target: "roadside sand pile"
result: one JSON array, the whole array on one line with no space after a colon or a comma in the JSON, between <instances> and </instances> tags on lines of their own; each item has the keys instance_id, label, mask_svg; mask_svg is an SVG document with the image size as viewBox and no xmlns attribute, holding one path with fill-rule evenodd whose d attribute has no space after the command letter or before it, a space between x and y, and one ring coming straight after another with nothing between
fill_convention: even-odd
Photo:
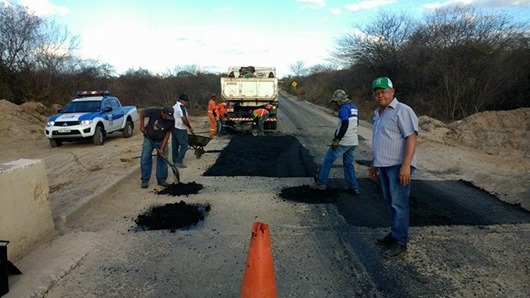
<instances>
[{"instance_id":1,"label":"roadside sand pile","mask_svg":"<svg viewBox=\"0 0 530 298\"><path fill-rule=\"evenodd\" d=\"M521 108L516 110L504 111L496 111L477 113L458 121L446 125L440 121L426 116L419 117L420 129L421 130L420 137L428 140L443 143L447 145L458 146L463 145L471 147L492 155L509 155L530 158L530 108Z\"/></svg>"},{"instance_id":2,"label":"roadside sand pile","mask_svg":"<svg viewBox=\"0 0 530 298\"><path fill-rule=\"evenodd\" d=\"M2 115L0 118L0 137L6 137L12 140L22 140L27 139L36 140L44 137L43 129L48 117L53 114L53 109L45 106L41 103L35 102L27 102L21 105L17 105L6 100L0 100L0 111L2 111Z\"/></svg>"}]
</instances>

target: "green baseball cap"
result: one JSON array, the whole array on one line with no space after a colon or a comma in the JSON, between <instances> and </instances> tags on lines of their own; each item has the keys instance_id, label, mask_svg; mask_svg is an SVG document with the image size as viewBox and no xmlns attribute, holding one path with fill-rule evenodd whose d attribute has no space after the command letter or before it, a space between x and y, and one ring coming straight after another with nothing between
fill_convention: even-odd
<instances>
[{"instance_id":1,"label":"green baseball cap","mask_svg":"<svg viewBox=\"0 0 530 298\"><path fill-rule=\"evenodd\" d=\"M393 88L393 85L391 80L387 77L382 77L375 79L372 84L372 90L374 90L378 88L385 89L389 88Z\"/></svg>"}]
</instances>

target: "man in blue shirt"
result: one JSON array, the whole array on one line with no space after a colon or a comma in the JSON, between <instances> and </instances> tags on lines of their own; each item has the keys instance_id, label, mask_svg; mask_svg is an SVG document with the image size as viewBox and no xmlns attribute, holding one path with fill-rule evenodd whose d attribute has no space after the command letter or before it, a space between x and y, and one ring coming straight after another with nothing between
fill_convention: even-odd
<instances>
[{"instance_id":1,"label":"man in blue shirt","mask_svg":"<svg viewBox=\"0 0 530 298\"><path fill-rule=\"evenodd\" d=\"M418 120L416 115L410 107L398 101L394 96L394 89L391 80L385 76L373 81L372 88L375 100L379 106L374 113L372 133L372 141L373 161L369 171L370 177L374 182L379 179L384 199L390 208L391 218L391 232L383 238L377 239L376 243L388 247L384 257L389 258L397 257L406 251L409 235L409 228L410 206L409 202L410 192L411 175L416 167L416 159L415 154L418 132Z\"/></svg>"},{"instance_id":2,"label":"man in blue shirt","mask_svg":"<svg viewBox=\"0 0 530 298\"><path fill-rule=\"evenodd\" d=\"M343 163L344 177L348 185L348 192L356 195L360 194L359 186L357 180L354 166L355 150L358 145L358 136L357 132L358 120L358 109L351 101L345 91L339 89L334 92L330 102L335 103L338 108L338 125L333 138L332 143L325 155L321 167L315 177L315 188L322 190L326 190L328 178L332 165L337 158L341 155L343 156Z\"/></svg>"}]
</instances>

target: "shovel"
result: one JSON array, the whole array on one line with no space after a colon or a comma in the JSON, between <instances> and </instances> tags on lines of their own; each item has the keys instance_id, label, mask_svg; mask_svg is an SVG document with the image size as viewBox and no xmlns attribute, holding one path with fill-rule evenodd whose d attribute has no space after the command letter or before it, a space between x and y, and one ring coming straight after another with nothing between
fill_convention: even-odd
<instances>
[{"instance_id":1,"label":"shovel","mask_svg":"<svg viewBox=\"0 0 530 298\"><path fill-rule=\"evenodd\" d=\"M144 133L144 135L151 143L156 149L158 154L170 167L175 177L175 180L178 182L176 183L180 183L180 175L177 167L173 164L163 155L158 147L154 141L149 137L147 133Z\"/></svg>"}]
</instances>

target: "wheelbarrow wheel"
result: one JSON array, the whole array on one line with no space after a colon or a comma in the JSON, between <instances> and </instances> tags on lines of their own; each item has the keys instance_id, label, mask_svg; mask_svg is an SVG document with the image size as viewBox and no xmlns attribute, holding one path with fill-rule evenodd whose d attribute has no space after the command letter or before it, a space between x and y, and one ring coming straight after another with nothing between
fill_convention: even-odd
<instances>
[{"instance_id":1,"label":"wheelbarrow wheel","mask_svg":"<svg viewBox=\"0 0 530 298\"><path fill-rule=\"evenodd\" d=\"M204 149L200 148L199 148L195 150L195 155L197 159L200 159L203 154L205 153Z\"/></svg>"}]
</instances>

